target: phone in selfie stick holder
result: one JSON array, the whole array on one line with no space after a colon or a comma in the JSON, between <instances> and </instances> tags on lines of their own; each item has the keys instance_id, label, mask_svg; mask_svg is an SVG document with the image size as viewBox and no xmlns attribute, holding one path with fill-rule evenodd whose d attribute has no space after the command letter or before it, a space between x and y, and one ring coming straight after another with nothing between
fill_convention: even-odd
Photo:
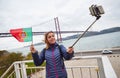
<instances>
[{"instance_id":1,"label":"phone in selfie stick holder","mask_svg":"<svg viewBox=\"0 0 120 78\"><path fill-rule=\"evenodd\" d=\"M101 16L101 15L105 13L102 6L93 5L92 4L90 8L89 6L90 13L91 15L96 17L95 21L82 33L84 34L81 34L71 47L73 47L85 34L92 26Z\"/></svg>"}]
</instances>

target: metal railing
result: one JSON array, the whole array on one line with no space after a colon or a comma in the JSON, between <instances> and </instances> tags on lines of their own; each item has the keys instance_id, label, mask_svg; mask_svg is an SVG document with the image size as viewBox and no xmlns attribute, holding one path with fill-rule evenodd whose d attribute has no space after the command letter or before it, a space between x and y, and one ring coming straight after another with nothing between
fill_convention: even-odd
<instances>
[{"instance_id":1,"label":"metal railing","mask_svg":"<svg viewBox=\"0 0 120 78\"><path fill-rule=\"evenodd\" d=\"M26 61L18 61L20 62L16 62L12 64L9 68L1 77L1 78L5 78L6 76L5 75L11 71L9 70L13 68L14 65L14 70L6 77L9 78L45 78L45 67L40 67L42 66L36 67L28 67L24 64L27 62L30 62L32 61L28 61L24 62ZM84 74L85 72L86 74L85 75L87 75L87 78L99 78L97 74L96 68L99 68L96 66L69 66L71 67L66 67L68 75L68 78L84 78ZM94 72L94 75L91 74ZM77 71L77 75L76 73Z\"/></svg>"},{"instance_id":2,"label":"metal railing","mask_svg":"<svg viewBox=\"0 0 120 78\"><path fill-rule=\"evenodd\" d=\"M14 63L14 66L18 64L19 64L19 67L18 68L14 67L14 70L6 77L8 78L45 78L45 67L40 67L42 66L36 67L27 67L27 66L23 69L21 65L20 66L21 62L20 63L16 62L18 63ZM85 78L85 75L87 75L87 78L99 78L99 74L96 74L100 72L95 70L99 67L95 66L69 66L71 67L66 67L68 75L68 78ZM1 78L5 78L5 76L6 78L5 74L8 74L6 73L10 71L8 70ZM91 73L95 72L94 73L94 74Z\"/></svg>"},{"instance_id":3,"label":"metal railing","mask_svg":"<svg viewBox=\"0 0 120 78\"><path fill-rule=\"evenodd\" d=\"M98 66L70 66L72 67L67 67L68 78L99 78L99 71L97 70L98 68Z\"/></svg>"},{"instance_id":4,"label":"metal railing","mask_svg":"<svg viewBox=\"0 0 120 78\"><path fill-rule=\"evenodd\" d=\"M33 62L32 60L27 60L27 61L18 61L13 63L10 67L6 70L0 78L25 78L24 76L26 75L26 66L25 63ZM22 76L22 77L21 77ZM27 78L27 77L26 78Z\"/></svg>"},{"instance_id":5,"label":"metal railing","mask_svg":"<svg viewBox=\"0 0 120 78\"><path fill-rule=\"evenodd\" d=\"M96 66L72 66L70 67L65 68L67 69L68 77L69 78L99 78L99 71L95 70L99 68ZM43 67L28 67L27 70L29 69L31 71L29 77L32 78L45 78L45 68ZM35 72L32 71L35 70Z\"/></svg>"},{"instance_id":6,"label":"metal railing","mask_svg":"<svg viewBox=\"0 0 120 78\"><path fill-rule=\"evenodd\" d=\"M112 68L110 66L112 65L108 65L108 58L106 61L106 57L103 57L103 58L100 56L101 57L96 57L98 58L100 58L103 60L100 61L104 62L103 65L103 67L105 67L108 69L103 68L105 69L104 70L100 68L98 64L98 66L66 66L67 71L68 75L68 78L114 78L112 77L117 78L115 73L112 69L111 71ZM45 76L45 67L44 67L38 66L40 67L34 67L36 66L32 67L26 66L26 63L34 62L31 60L27 60L29 61L18 61L13 63L6 71L1 77L2 78L45 78L46 74ZM74 60L77 59L75 60L90 58L96 58L94 57L84 57L80 58L78 57L76 58L76 57L72 60ZM106 75L109 73L106 73L107 72L109 72L108 71L113 73L108 75L110 76ZM107 64L105 64L106 62L107 60ZM109 67L106 67L107 65ZM7 74L10 73L9 75ZM12 69L12 73L11 71ZM105 70L105 73L104 72ZM104 74L101 74L102 73ZM102 76L103 75L105 76Z\"/></svg>"}]
</instances>

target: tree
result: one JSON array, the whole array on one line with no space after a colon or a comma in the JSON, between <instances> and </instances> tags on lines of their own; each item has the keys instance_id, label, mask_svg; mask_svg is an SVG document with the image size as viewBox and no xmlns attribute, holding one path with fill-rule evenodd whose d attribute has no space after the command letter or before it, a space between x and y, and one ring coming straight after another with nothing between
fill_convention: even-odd
<instances>
[{"instance_id":1,"label":"tree","mask_svg":"<svg viewBox=\"0 0 120 78\"><path fill-rule=\"evenodd\" d=\"M5 50L1 50L0 53L0 57L6 54L9 54L9 52Z\"/></svg>"},{"instance_id":2,"label":"tree","mask_svg":"<svg viewBox=\"0 0 120 78\"><path fill-rule=\"evenodd\" d=\"M28 53L25 59L26 60L32 60L32 54L31 53L32 52Z\"/></svg>"},{"instance_id":3,"label":"tree","mask_svg":"<svg viewBox=\"0 0 120 78\"><path fill-rule=\"evenodd\" d=\"M22 61L25 57L21 54L23 53L19 53L11 52L13 53L6 54L0 57L0 75L4 73L13 62L18 61Z\"/></svg>"}]
</instances>

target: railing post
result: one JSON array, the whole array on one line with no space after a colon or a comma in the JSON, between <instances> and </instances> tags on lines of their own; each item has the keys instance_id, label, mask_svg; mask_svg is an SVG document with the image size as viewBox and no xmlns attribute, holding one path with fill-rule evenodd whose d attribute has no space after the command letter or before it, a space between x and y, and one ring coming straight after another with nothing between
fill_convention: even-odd
<instances>
[{"instance_id":1,"label":"railing post","mask_svg":"<svg viewBox=\"0 0 120 78\"><path fill-rule=\"evenodd\" d=\"M102 59L103 64L104 68L103 66L105 73L104 71L105 75L105 78L118 78L112 66L110 61L107 56L103 56ZM101 76L101 78L102 78L102 77Z\"/></svg>"},{"instance_id":2,"label":"railing post","mask_svg":"<svg viewBox=\"0 0 120 78\"><path fill-rule=\"evenodd\" d=\"M71 68L73 78L74 78L74 75L73 68Z\"/></svg>"},{"instance_id":3,"label":"railing post","mask_svg":"<svg viewBox=\"0 0 120 78\"><path fill-rule=\"evenodd\" d=\"M97 58L98 65L99 69L99 71L97 71L97 74L98 78L106 78L105 75L104 69L103 66L102 58Z\"/></svg>"},{"instance_id":4,"label":"railing post","mask_svg":"<svg viewBox=\"0 0 120 78\"><path fill-rule=\"evenodd\" d=\"M19 63L14 63L15 70L16 78L22 78L20 76L20 72Z\"/></svg>"},{"instance_id":5,"label":"railing post","mask_svg":"<svg viewBox=\"0 0 120 78\"><path fill-rule=\"evenodd\" d=\"M25 62L21 62L20 64L21 68L21 72L22 78L27 78L26 67Z\"/></svg>"}]
</instances>

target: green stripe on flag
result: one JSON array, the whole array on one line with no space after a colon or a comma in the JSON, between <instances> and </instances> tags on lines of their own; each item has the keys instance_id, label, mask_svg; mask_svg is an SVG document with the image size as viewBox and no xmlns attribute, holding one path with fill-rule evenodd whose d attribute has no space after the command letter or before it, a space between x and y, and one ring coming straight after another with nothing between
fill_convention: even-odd
<instances>
[{"instance_id":1,"label":"green stripe on flag","mask_svg":"<svg viewBox=\"0 0 120 78\"><path fill-rule=\"evenodd\" d=\"M32 28L23 28L23 32L27 33L26 34L26 37L24 38L24 42L27 42L32 41L32 35L33 37L32 32Z\"/></svg>"}]
</instances>

